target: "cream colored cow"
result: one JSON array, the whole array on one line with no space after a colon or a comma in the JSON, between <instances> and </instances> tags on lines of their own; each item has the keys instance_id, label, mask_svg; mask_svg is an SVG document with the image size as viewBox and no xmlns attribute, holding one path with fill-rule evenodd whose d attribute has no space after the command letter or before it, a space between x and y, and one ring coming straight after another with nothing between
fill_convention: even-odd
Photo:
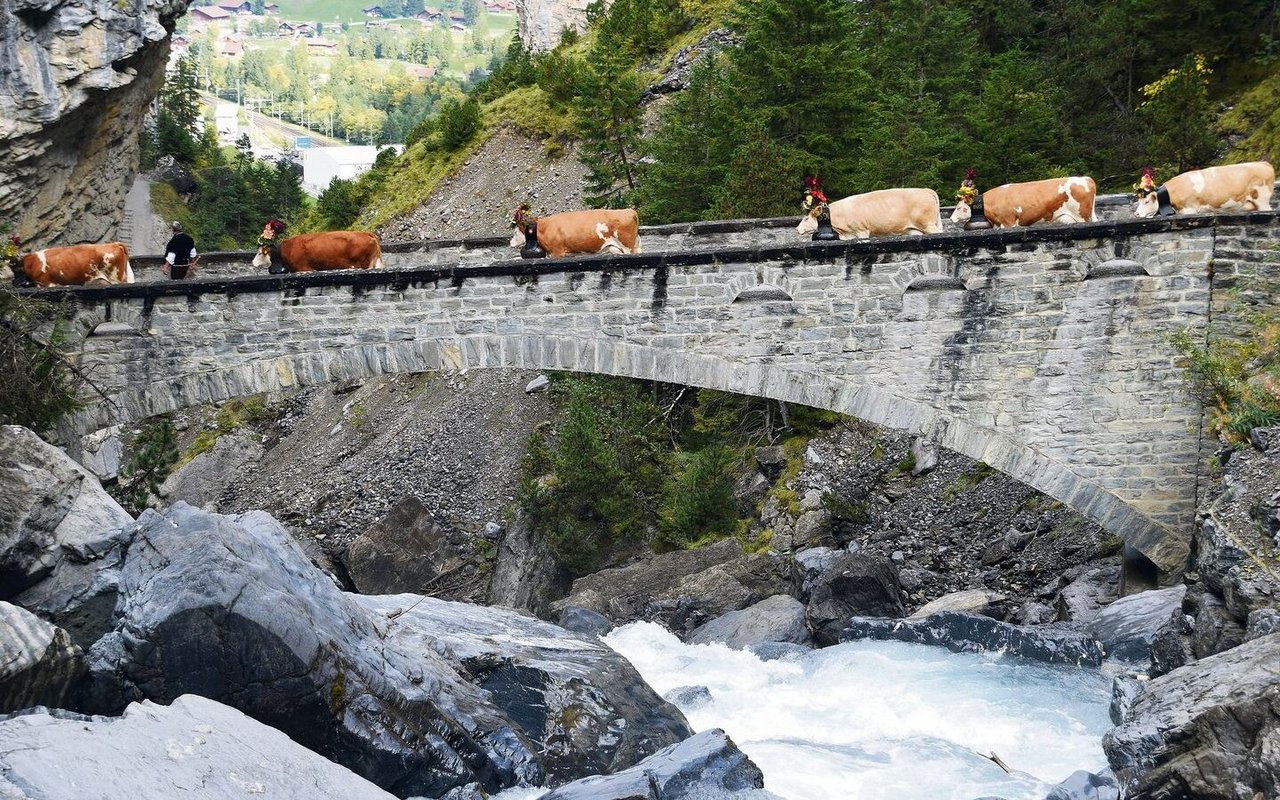
<instances>
[{"instance_id":1,"label":"cream colored cow","mask_svg":"<svg viewBox=\"0 0 1280 800\"><path fill-rule=\"evenodd\" d=\"M845 197L828 205L832 227L842 239L866 239L872 236L884 235L937 233L942 231L939 199L936 191L925 188L893 188ZM811 234L817 229L822 204L815 204L795 228L799 234Z\"/></svg>"},{"instance_id":2,"label":"cream colored cow","mask_svg":"<svg viewBox=\"0 0 1280 800\"><path fill-rule=\"evenodd\" d=\"M1203 213L1217 210L1264 211L1271 209L1270 201L1275 181L1275 170L1270 163L1260 161L1213 167L1181 173L1168 181L1155 192L1149 192L1139 198L1135 212L1136 216L1145 218L1157 215L1160 205L1159 195L1166 192L1169 203L1177 214Z\"/></svg>"}]
</instances>

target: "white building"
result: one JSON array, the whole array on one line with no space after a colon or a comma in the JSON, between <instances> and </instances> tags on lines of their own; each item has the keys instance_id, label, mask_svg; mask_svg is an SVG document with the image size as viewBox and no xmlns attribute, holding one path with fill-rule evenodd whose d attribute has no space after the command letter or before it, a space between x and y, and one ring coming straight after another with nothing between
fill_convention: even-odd
<instances>
[{"instance_id":1,"label":"white building","mask_svg":"<svg viewBox=\"0 0 1280 800\"><path fill-rule=\"evenodd\" d=\"M300 150L303 169L302 183L304 190L316 197L326 189L334 178L354 179L373 165L379 151L387 147L367 146L340 146L338 147L312 147ZM403 145L391 145L398 152L402 152Z\"/></svg>"}]
</instances>

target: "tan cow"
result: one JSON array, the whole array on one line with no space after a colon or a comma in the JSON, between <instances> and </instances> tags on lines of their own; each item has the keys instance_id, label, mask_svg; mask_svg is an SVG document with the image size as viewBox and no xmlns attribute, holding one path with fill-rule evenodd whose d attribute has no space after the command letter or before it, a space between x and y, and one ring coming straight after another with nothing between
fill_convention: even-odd
<instances>
[{"instance_id":1,"label":"tan cow","mask_svg":"<svg viewBox=\"0 0 1280 800\"><path fill-rule=\"evenodd\" d=\"M86 244L44 249L23 255L21 263L22 270L26 277L39 286L134 283L134 277L126 246L118 241L104 244Z\"/></svg>"},{"instance_id":2,"label":"tan cow","mask_svg":"<svg viewBox=\"0 0 1280 800\"><path fill-rule=\"evenodd\" d=\"M563 212L539 218L517 212L517 218L525 222L536 222L538 242L550 257L561 257L569 254L611 252L627 254L640 252L638 229L638 216L635 209L598 209ZM525 244L523 224L518 224L510 242L511 247L520 248Z\"/></svg>"},{"instance_id":3,"label":"tan cow","mask_svg":"<svg viewBox=\"0 0 1280 800\"><path fill-rule=\"evenodd\" d=\"M1096 184L1090 176L1074 176L1029 182L1006 184L989 190L982 195L984 216L996 227L1010 227L1025 226L1041 222L1054 222L1069 223L1094 221L1094 207L1096 196ZM953 223L964 224L971 219L972 209L968 203L959 200L950 219Z\"/></svg>"},{"instance_id":4,"label":"tan cow","mask_svg":"<svg viewBox=\"0 0 1280 800\"><path fill-rule=\"evenodd\" d=\"M1260 161L1212 167L1182 173L1168 181L1156 192L1145 192L1138 200L1134 215L1144 218L1155 216L1160 208L1159 194L1167 193L1167 200L1177 214L1201 213L1218 210L1265 211L1271 209L1270 201L1275 181L1275 170L1270 163Z\"/></svg>"},{"instance_id":5,"label":"tan cow","mask_svg":"<svg viewBox=\"0 0 1280 800\"><path fill-rule=\"evenodd\" d=\"M849 196L828 204L832 227L842 239L867 239L874 235L884 235L937 233L942 231L939 197L935 190L924 188L893 188ZM817 229L821 203L813 205L795 229L801 234L811 234Z\"/></svg>"},{"instance_id":6,"label":"tan cow","mask_svg":"<svg viewBox=\"0 0 1280 800\"><path fill-rule=\"evenodd\" d=\"M302 272L353 268L360 269L384 267L380 242L376 235L362 231L330 231L298 235L284 240L279 246L279 259L288 272ZM259 268L270 267L273 260L273 244L267 243L261 245L252 262L253 266Z\"/></svg>"}]
</instances>

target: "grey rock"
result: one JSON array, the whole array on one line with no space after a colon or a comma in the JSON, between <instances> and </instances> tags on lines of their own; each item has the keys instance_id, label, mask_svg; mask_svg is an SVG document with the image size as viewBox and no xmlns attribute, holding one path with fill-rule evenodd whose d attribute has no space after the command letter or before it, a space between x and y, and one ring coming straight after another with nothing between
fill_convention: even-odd
<instances>
[{"instance_id":1,"label":"grey rock","mask_svg":"<svg viewBox=\"0 0 1280 800\"><path fill-rule=\"evenodd\" d=\"M978 615L953 612L942 612L925 619L911 620L859 617L851 619L842 631L840 641L854 641L864 639L901 641L943 646L954 652L999 652L1045 663L1081 666L1099 666L1102 662L1102 654L1096 642L1082 633L1055 627L1021 627Z\"/></svg>"},{"instance_id":2,"label":"grey rock","mask_svg":"<svg viewBox=\"0 0 1280 800\"><path fill-rule=\"evenodd\" d=\"M1245 640L1245 628L1228 609L1225 602L1209 590L1195 594L1194 620L1191 631L1191 641L1192 651L1197 659L1233 648Z\"/></svg>"},{"instance_id":3,"label":"grey rock","mask_svg":"<svg viewBox=\"0 0 1280 800\"><path fill-rule=\"evenodd\" d=\"M0 599L9 599L48 576L63 559L90 560L114 547L116 534L134 521L100 486L95 478L61 451L45 442L28 429L18 426L0 426L0 495L5 499L0 505Z\"/></svg>"},{"instance_id":4,"label":"grey rock","mask_svg":"<svg viewBox=\"0 0 1280 800\"><path fill-rule=\"evenodd\" d=\"M562 611L559 622L560 626L576 633L591 636L603 636L608 634L614 627L608 618L589 609L571 606Z\"/></svg>"},{"instance_id":5,"label":"grey rock","mask_svg":"<svg viewBox=\"0 0 1280 800\"><path fill-rule=\"evenodd\" d=\"M1145 667L1150 662L1153 639L1174 613L1180 614L1186 586L1177 586L1167 589L1146 591L1118 599L1100 611L1085 629L1101 644L1107 657Z\"/></svg>"},{"instance_id":6,"label":"grey rock","mask_svg":"<svg viewBox=\"0 0 1280 800\"><path fill-rule=\"evenodd\" d=\"M684 741L666 748L630 769L610 775L586 778L561 787L543 796L542 800L721 800L774 797L763 790L763 774L736 746L721 729L712 729L695 735Z\"/></svg>"},{"instance_id":7,"label":"grey rock","mask_svg":"<svg viewBox=\"0 0 1280 800\"><path fill-rule=\"evenodd\" d=\"M287 800L312 800L319 797L340 797L355 800L392 800L395 796L237 710L197 695L182 695L166 706L148 701L132 704L117 718L56 714L43 709L0 720L0 797L81 800L87 797L138 798L182 797L197 800L225 800L232 797L257 796Z\"/></svg>"},{"instance_id":8,"label":"grey rock","mask_svg":"<svg viewBox=\"0 0 1280 800\"><path fill-rule=\"evenodd\" d=\"M86 669L83 651L74 644L67 632L42 620L24 609L0 600L0 713L7 713L35 706L63 706L71 690L83 675Z\"/></svg>"},{"instance_id":9,"label":"grey rock","mask_svg":"<svg viewBox=\"0 0 1280 800\"><path fill-rule=\"evenodd\" d=\"M170 502L184 501L191 505L215 510L227 475L240 474L250 465L259 461L264 453L264 447L258 435L250 431L239 430L220 435L212 448L200 454L168 476L159 489L159 495Z\"/></svg>"},{"instance_id":10,"label":"grey rock","mask_svg":"<svg viewBox=\"0 0 1280 800\"><path fill-rule=\"evenodd\" d=\"M490 604L528 610L539 616L546 616L553 600L562 597L570 586L571 577L557 562L543 538L538 536L527 516L518 511L511 523L503 532L499 541L490 579L488 600Z\"/></svg>"},{"instance_id":11,"label":"grey rock","mask_svg":"<svg viewBox=\"0 0 1280 800\"><path fill-rule=\"evenodd\" d=\"M1044 800L1119 800L1120 794L1118 782L1111 775L1099 775L1082 770L1077 770L1066 779L1055 786Z\"/></svg>"},{"instance_id":12,"label":"grey rock","mask_svg":"<svg viewBox=\"0 0 1280 800\"><path fill-rule=\"evenodd\" d=\"M911 618L924 618L943 611L956 611L990 616L994 606L1005 601L1006 597L999 593L981 589L971 589L950 593L927 603L908 617Z\"/></svg>"},{"instance_id":13,"label":"grey rock","mask_svg":"<svg viewBox=\"0 0 1280 800\"><path fill-rule=\"evenodd\" d=\"M802 658L810 652L811 646L782 642L763 642L746 648L763 661L769 661Z\"/></svg>"},{"instance_id":14,"label":"grey rock","mask_svg":"<svg viewBox=\"0 0 1280 800\"><path fill-rule=\"evenodd\" d=\"M357 591L367 594L385 594L409 592L434 594L441 591L445 582L454 585L461 581L466 586L475 586L475 569L468 561L464 548L468 539L463 534L439 523L420 500L411 496L401 499L381 521L354 540L345 553L344 564Z\"/></svg>"},{"instance_id":15,"label":"grey rock","mask_svg":"<svg viewBox=\"0 0 1280 800\"><path fill-rule=\"evenodd\" d=\"M1149 682L1146 692L1134 702L1128 719L1103 737L1103 748L1126 797L1236 798L1250 800L1259 792L1266 798L1280 795L1280 768L1274 755L1280 736L1280 683L1274 667L1280 657L1280 635L1274 633L1180 668Z\"/></svg>"},{"instance_id":16,"label":"grey rock","mask_svg":"<svg viewBox=\"0 0 1280 800\"><path fill-rule=\"evenodd\" d=\"M81 437L78 443L78 452L74 456L77 461L100 480L105 480L117 477L123 450L123 444L120 438L120 426L112 426Z\"/></svg>"},{"instance_id":17,"label":"grey rock","mask_svg":"<svg viewBox=\"0 0 1280 800\"><path fill-rule=\"evenodd\" d=\"M1146 682L1133 675L1117 676L1113 681L1109 714L1112 724L1118 725L1123 724L1130 716L1133 705L1145 690Z\"/></svg>"},{"instance_id":18,"label":"grey rock","mask_svg":"<svg viewBox=\"0 0 1280 800\"><path fill-rule=\"evenodd\" d=\"M836 550L829 547L815 547L796 552L793 561L793 569L795 573L795 580L799 587L801 600L806 600L817 581L828 568L842 555L841 551Z\"/></svg>"},{"instance_id":19,"label":"grey rock","mask_svg":"<svg viewBox=\"0 0 1280 800\"><path fill-rule=\"evenodd\" d=\"M1057 611L1049 605L1032 600L1028 600L1013 614L1012 621L1025 625L1040 625L1052 623L1058 621Z\"/></svg>"},{"instance_id":20,"label":"grey rock","mask_svg":"<svg viewBox=\"0 0 1280 800\"><path fill-rule=\"evenodd\" d=\"M804 605L788 595L775 595L741 610L729 612L694 630L687 641L692 644L721 643L735 649L745 649L762 642L785 642L803 645L811 640L806 626Z\"/></svg>"},{"instance_id":21,"label":"grey rock","mask_svg":"<svg viewBox=\"0 0 1280 800\"><path fill-rule=\"evenodd\" d=\"M915 437L911 443L910 452L914 459L914 466L910 472L914 476L925 474L933 470L938 465L938 455L936 445L930 440L924 437Z\"/></svg>"},{"instance_id":22,"label":"grey rock","mask_svg":"<svg viewBox=\"0 0 1280 800\"><path fill-rule=\"evenodd\" d=\"M375 619L392 621L384 635L389 645L405 653L432 651L440 654L486 694L487 699L530 741L537 743L548 782L560 782L591 774L628 768L663 747L690 735L689 727L678 710L660 699L625 659L595 638L577 635L552 624L507 610L402 594L378 596L350 595L358 605L373 613Z\"/></svg>"},{"instance_id":23,"label":"grey rock","mask_svg":"<svg viewBox=\"0 0 1280 800\"><path fill-rule=\"evenodd\" d=\"M1269 455L1280 455L1280 425L1270 427L1255 427L1250 432L1250 442L1257 449Z\"/></svg>"},{"instance_id":24,"label":"grey rock","mask_svg":"<svg viewBox=\"0 0 1280 800\"><path fill-rule=\"evenodd\" d=\"M663 699L683 709L691 710L702 707L710 703L713 699L710 690L704 686L682 686L671 689L664 695Z\"/></svg>"},{"instance_id":25,"label":"grey rock","mask_svg":"<svg viewBox=\"0 0 1280 800\"><path fill-rule=\"evenodd\" d=\"M119 617L115 631L99 640L89 653L91 687L85 698L88 710L115 712L134 699L168 702L183 694L197 693L232 705L398 794L438 794L477 781L491 791L514 785L537 785L580 755L579 772L560 773L562 780L595 771L584 765L626 766L626 754L642 757L686 734L683 719L648 690L625 662L602 646L515 613L411 596L371 597L344 594L308 562L280 525L261 511L229 518L177 503L163 514L144 512L120 573ZM582 703L583 731L619 724L611 746L592 739L589 752L581 752L570 737L554 755L530 733L538 727L520 704L521 697L554 708L534 690L512 699L510 687L515 674L543 681L541 652L554 651L575 677L616 675L627 687L618 695L587 682L581 691L593 693L594 704ZM429 628L434 614L447 617L440 630ZM395 603L401 613L371 613ZM607 709L602 720L592 716L593 709ZM484 645L468 643L473 635L484 639ZM474 621L465 612L477 608Z\"/></svg>"},{"instance_id":26,"label":"grey rock","mask_svg":"<svg viewBox=\"0 0 1280 800\"><path fill-rule=\"evenodd\" d=\"M1253 611L1248 617L1245 637L1246 641L1255 639L1275 633L1280 632L1280 609L1272 608L1264 608Z\"/></svg>"},{"instance_id":27,"label":"grey rock","mask_svg":"<svg viewBox=\"0 0 1280 800\"><path fill-rule=\"evenodd\" d=\"M785 469L787 464L787 459L784 448L780 446L756 447L754 454L757 464L760 470L771 483L776 481Z\"/></svg>"},{"instance_id":28,"label":"grey rock","mask_svg":"<svg viewBox=\"0 0 1280 800\"><path fill-rule=\"evenodd\" d=\"M796 521L792 542L792 548L806 548L831 541L831 516L827 511L820 509L805 511Z\"/></svg>"},{"instance_id":29,"label":"grey rock","mask_svg":"<svg viewBox=\"0 0 1280 800\"><path fill-rule=\"evenodd\" d=\"M902 590L897 578L897 569L890 560L861 553L851 554L845 553L835 560L816 581L806 606L807 621L815 641L823 647L840 641L841 632L851 617L860 616L902 617L905 612L901 600Z\"/></svg>"},{"instance_id":30,"label":"grey rock","mask_svg":"<svg viewBox=\"0 0 1280 800\"><path fill-rule=\"evenodd\" d=\"M526 393L544 392L550 388L550 380L546 375L540 374L526 385L525 390Z\"/></svg>"},{"instance_id":31,"label":"grey rock","mask_svg":"<svg viewBox=\"0 0 1280 800\"><path fill-rule=\"evenodd\" d=\"M1119 587L1122 569L1118 566L1109 566L1091 570L1062 589L1057 599L1059 617L1077 624L1087 624L1109 603L1119 595Z\"/></svg>"}]
</instances>

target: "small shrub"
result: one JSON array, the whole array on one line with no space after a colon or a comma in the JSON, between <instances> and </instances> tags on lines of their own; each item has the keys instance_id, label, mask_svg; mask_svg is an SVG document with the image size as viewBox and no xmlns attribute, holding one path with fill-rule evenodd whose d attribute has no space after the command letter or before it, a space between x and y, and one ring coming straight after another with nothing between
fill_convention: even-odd
<instances>
[{"instance_id":1,"label":"small shrub","mask_svg":"<svg viewBox=\"0 0 1280 800\"><path fill-rule=\"evenodd\" d=\"M134 441L134 455L120 472L119 479L110 492L131 515L136 516L149 506L150 498L155 495L178 461L179 456L172 424L168 417L161 417L144 427Z\"/></svg>"},{"instance_id":2,"label":"small shrub","mask_svg":"<svg viewBox=\"0 0 1280 800\"><path fill-rule=\"evenodd\" d=\"M66 415L84 407L80 397L85 380L70 360L65 349L68 339L62 315L70 313L70 308L19 294L8 284L7 276L0 276L0 373L0 423L25 426L38 434L47 433Z\"/></svg>"},{"instance_id":3,"label":"small shrub","mask_svg":"<svg viewBox=\"0 0 1280 800\"><path fill-rule=\"evenodd\" d=\"M667 483L659 510L659 545L665 549L676 549L688 547L696 542L709 542L724 538L733 532L737 523L736 502L734 484L742 464L741 455L721 444L690 455L679 463L672 480Z\"/></svg>"}]
</instances>

